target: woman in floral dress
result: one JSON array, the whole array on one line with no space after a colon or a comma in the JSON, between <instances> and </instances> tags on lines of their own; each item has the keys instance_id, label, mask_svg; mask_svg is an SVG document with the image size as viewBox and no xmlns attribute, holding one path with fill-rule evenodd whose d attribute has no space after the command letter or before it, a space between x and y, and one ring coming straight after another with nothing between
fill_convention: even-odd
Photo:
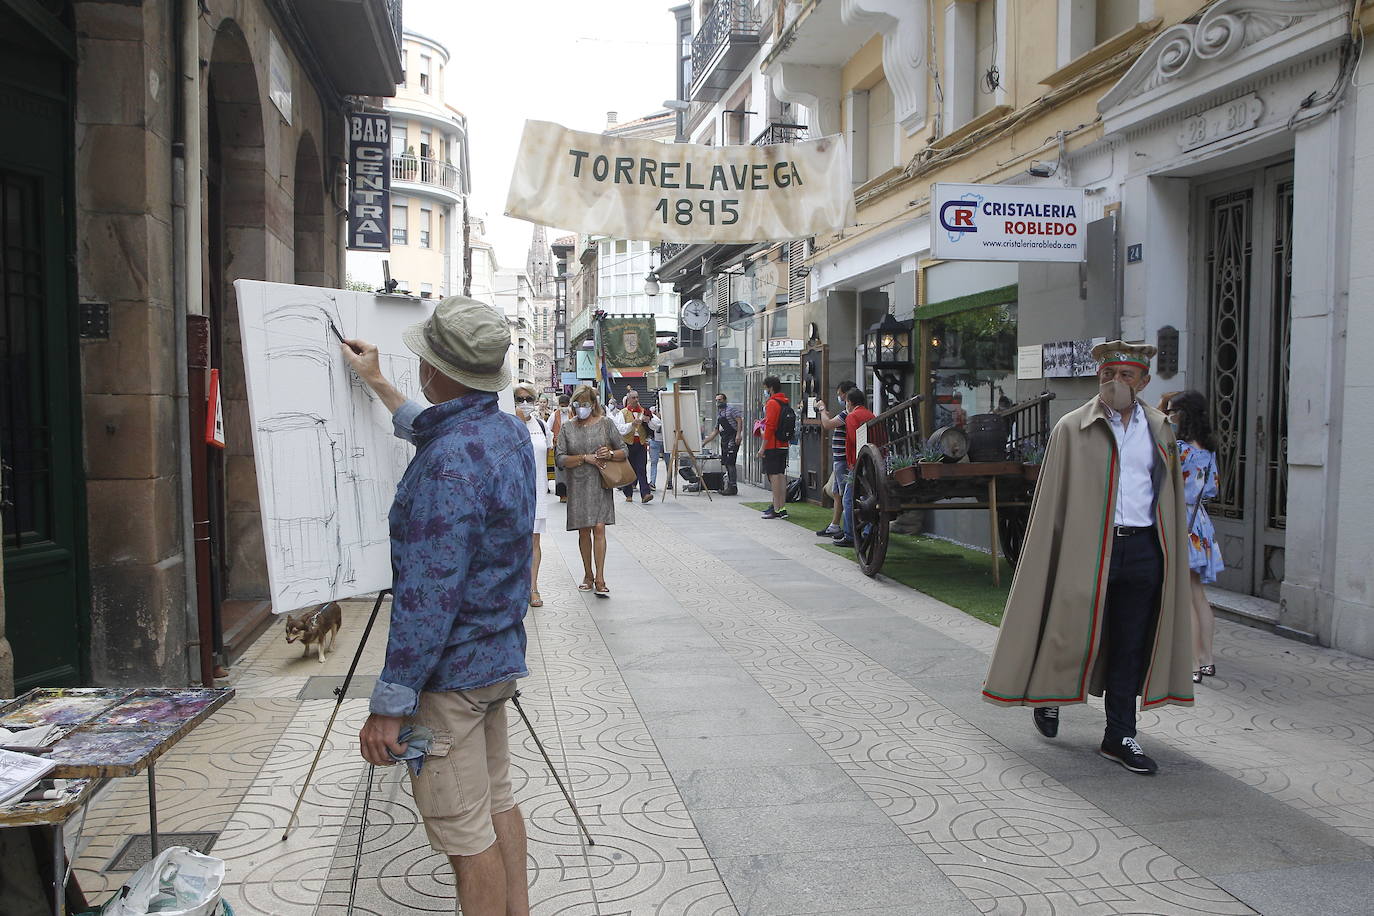
<instances>
[{"instance_id":1,"label":"woman in floral dress","mask_svg":"<svg viewBox=\"0 0 1374 916\"><path fill-rule=\"evenodd\" d=\"M1216 673L1213 654L1214 615L1203 586L1215 582L1224 565L1212 522L1200 502L1218 495L1218 469L1215 456L1217 445L1212 431L1205 397L1197 391L1185 391L1172 396L1168 405L1168 416L1176 431L1189 518L1193 520L1189 532L1189 559L1194 616L1194 636L1197 667L1192 676L1195 683Z\"/></svg>"}]
</instances>

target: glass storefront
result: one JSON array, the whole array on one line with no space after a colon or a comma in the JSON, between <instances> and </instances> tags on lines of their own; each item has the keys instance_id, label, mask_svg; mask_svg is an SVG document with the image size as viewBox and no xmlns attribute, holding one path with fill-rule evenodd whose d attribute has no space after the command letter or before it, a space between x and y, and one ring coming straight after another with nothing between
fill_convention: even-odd
<instances>
[{"instance_id":1,"label":"glass storefront","mask_svg":"<svg viewBox=\"0 0 1374 916\"><path fill-rule=\"evenodd\" d=\"M1014 302L952 313L925 322L935 403L934 426L964 425L968 417L1010 406L1016 395L1017 306Z\"/></svg>"}]
</instances>

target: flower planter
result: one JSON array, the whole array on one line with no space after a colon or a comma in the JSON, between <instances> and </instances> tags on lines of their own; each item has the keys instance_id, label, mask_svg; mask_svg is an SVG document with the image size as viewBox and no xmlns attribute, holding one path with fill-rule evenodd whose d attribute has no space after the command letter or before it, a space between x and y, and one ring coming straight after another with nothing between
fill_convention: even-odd
<instances>
[{"instance_id":1,"label":"flower planter","mask_svg":"<svg viewBox=\"0 0 1374 916\"><path fill-rule=\"evenodd\" d=\"M917 467L908 465L907 466L895 468L891 473L891 477L898 486L909 486L917 480L918 476Z\"/></svg>"},{"instance_id":2,"label":"flower planter","mask_svg":"<svg viewBox=\"0 0 1374 916\"><path fill-rule=\"evenodd\" d=\"M1023 464L1022 471L1024 479L1031 481L1037 481L1040 468L1040 464Z\"/></svg>"},{"instance_id":3,"label":"flower planter","mask_svg":"<svg viewBox=\"0 0 1374 916\"><path fill-rule=\"evenodd\" d=\"M941 462L922 462L917 466L921 478L926 479L938 479L943 476Z\"/></svg>"}]
</instances>

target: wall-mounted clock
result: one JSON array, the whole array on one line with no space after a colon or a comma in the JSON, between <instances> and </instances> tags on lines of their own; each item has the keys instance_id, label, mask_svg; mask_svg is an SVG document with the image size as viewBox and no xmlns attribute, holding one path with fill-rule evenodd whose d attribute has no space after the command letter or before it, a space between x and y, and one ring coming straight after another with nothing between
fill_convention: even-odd
<instances>
[{"instance_id":1,"label":"wall-mounted clock","mask_svg":"<svg viewBox=\"0 0 1374 916\"><path fill-rule=\"evenodd\" d=\"M698 331L703 329L711 322L711 310L702 299L691 299L684 303L681 310L680 319L683 326L691 330Z\"/></svg>"}]
</instances>

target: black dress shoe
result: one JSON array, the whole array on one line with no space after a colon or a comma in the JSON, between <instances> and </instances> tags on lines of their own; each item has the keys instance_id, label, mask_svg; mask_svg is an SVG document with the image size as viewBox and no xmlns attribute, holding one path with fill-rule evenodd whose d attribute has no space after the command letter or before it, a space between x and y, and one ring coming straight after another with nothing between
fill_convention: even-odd
<instances>
[{"instance_id":1,"label":"black dress shoe","mask_svg":"<svg viewBox=\"0 0 1374 916\"><path fill-rule=\"evenodd\" d=\"M1115 744L1105 738L1099 749L1100 756L1119 763L1132 772L1143 775L1154 775L1158 768L1156 763L1142 752L1140 746L1134 738L1123 738Z\"/></svg>"},{"instance_id":2,"label":"black dress shoe","mask_svg":"<svg viewBox=\"0 0 1374 916\"><path fill-rule=\"evenodd\" d=\"M1033 721L1036 728L1044 737L1053 738L1057 736L1059 725L1059 707L1042 707L1033 710Z\"/></svg>"}]
</instances>

